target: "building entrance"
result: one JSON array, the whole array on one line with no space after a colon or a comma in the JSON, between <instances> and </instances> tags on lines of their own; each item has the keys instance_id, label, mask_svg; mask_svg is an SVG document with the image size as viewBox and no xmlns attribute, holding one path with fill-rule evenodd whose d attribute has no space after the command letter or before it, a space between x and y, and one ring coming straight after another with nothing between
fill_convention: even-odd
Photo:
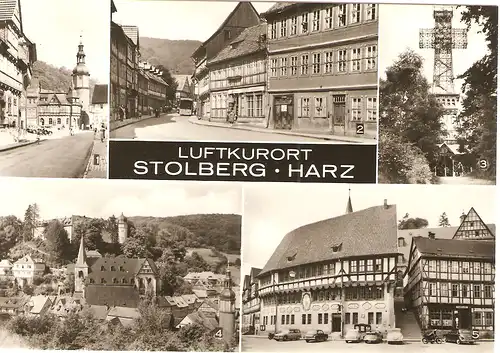
<instances>
[{"instance_id":1,"label":"building entrance","mask_svg":"<svg viewBox=\"0 0 500 353\"><path fill-rule=\"evenodd\" d=\"M331 322L332 326L332 332L341 332L341 314L337 313L333 313L335 314L332 314L332 318Z\"/></svg>"},{"instance_id":2,"label":"building entrance","mask_svg":"<svg viewBox=\"0 0 500 353\"><path fill-rule=\"evenodd\" d=\"M471 313L470 309L458 309L458 314L456 311L455 316L455 326L456 324L456 318L458 318L458 329L471 329L472 327L472 320Z\"/></svg>"}]
</instances>

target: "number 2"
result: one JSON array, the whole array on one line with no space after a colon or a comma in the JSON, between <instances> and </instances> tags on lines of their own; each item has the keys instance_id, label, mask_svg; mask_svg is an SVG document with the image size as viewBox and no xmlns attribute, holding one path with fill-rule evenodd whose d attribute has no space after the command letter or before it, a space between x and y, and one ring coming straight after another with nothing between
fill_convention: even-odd
<instances>
[{"instance_id":1,"label":"number 2","mask_svg":"<svg viewBox=\"0 0 500 353\"><path fill-rule=\"evenodd\" d=\"M215 337L217 338L221 338L223 337L222 330L223 329L218 329L216 333L215 332Z\"/></svg>"},{"instance_id":2,"label":"number 2","mask_svg":"<svg viewBox=\"0 0 500 353\"><path fill-rule=\"evenodd\" d=\"M356 127L356 134L364 134L364 125L362 124L358 124Z\"/></svg>"}]
</instances>

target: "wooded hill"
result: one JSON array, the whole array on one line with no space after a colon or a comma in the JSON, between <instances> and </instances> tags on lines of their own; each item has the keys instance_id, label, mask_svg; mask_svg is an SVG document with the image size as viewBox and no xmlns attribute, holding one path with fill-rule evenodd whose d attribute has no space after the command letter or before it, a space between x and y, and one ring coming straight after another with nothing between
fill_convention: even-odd
<instances>
[{"instance_id":1,"label":"wooded hill","mask_svg":"<svg viewBox=\"0 0 500 353\"><path fill-rule=\"evenodd\" d=\"M191 58L191 56L196 49L202 44L200 41L188 40L173 40L145 37L140 37L141 56L142 58L154 65L162 65L167 68L168 68L172 75L182 74L191 75L194 71L194 64Z\"/></svg>"},{"instance_id":2,"label":"wooded hill","mask_svg":"<svg viewBox=\"0 0 500 353\"><path fill-rule=\"evenodd\" d=\"M56 67L43 61L36 61L33 65L33 78L39 81L43 89L58 92L67 92L70 86L72 78L72 71L69 69L63 67L59 68ZM90 90L91 98L96 81L90 78Z\"/></svg>"}]
</instances>

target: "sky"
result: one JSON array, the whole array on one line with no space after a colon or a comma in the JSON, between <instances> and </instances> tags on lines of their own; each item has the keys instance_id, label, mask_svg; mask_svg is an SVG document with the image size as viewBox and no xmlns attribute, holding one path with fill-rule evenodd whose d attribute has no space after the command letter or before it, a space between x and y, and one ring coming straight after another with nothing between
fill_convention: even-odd
<instances>
[{"instance_id":1,"label":"sky","mask_svg":"<svg viewBox=\"0 0 500 353\"><path fill-rule=\"evenodd\" d=\"M86 58L86 64L90 71L91 77L100 83L109 83L109 46L110 0L21 0L21 13L25 35L37 45L37 59L58 67L65 67L71 70L75 67L80 35L82 36Z\"/></svg>"},{"instance_id":2,"label":"sky","mask_svg":"<svg viewBox=\"0 0 500 353\"><path fill-rule=\"evenodd\" d=\"M393 64L400 53L404 52L407 47L413 50L424 58L424 74L430 83L432 83L434 53L433 49L419 49L419 29L424 28L434 28L433 9L433 5L394 5L384 4L379 6L379 68L381 78L385 78L385 69ZM478 25L473 25L468 33L468 48L453 50L453 68L455 77L463 73L476 61L482 58L487 52L487 48L484 35L477 33L479 29ZM452 23L453 28L466 28L465 24L460 22L461 14L463 7L455 8ZM464 80L455 80L455 89L458 94L461 90L461 86Z\"/></svg>"},{"instance_id":3,"label":"sky","mask_svg":"<svg viewBox=\"0 0 500 353\"><path fill-rule=\"evenodd\" d=\"M172 1L122 0L114 0L118 12L113 14L113 21L121 25L134 25L139 27L139 34L143 37L148 37L175 40L197 40L203 42L209 38L219 27L236 6L238 2L232 1L221 2L217 1ZM252 2L258 13L266 12L275 2Z\"/></svg>"},{"instance_id":4,"label":"sky","mask_svg":"<svg viewBox=\"0 0 500 353\"><path fill-rule=\"evenodd\" d=\"M346 207L350 186L337 184L262 184L244 184L244 205L242 233L242 276L248 274L251 267L263 268L283 237L289 232L303 225L345 214ZM368 185L351 185L351 198L354 212L370 207L383 205L385 198L389 204L396 204L398 220L408 213L412 217L420 217L428 220L430 227L437 227L440 214L446 212L451 226L458 226L460 215L474 207L485 223L494 223L497 214L495 208L495 186L407 185L366 184Z\"/></svg>"},{"instance_id":5,"label":"sky","mask_svg":"<svg viewBox=\"0 0 500 353\"><path fill-rule=\"evenodd\" d=\"M29 204L35 203L39 205L41 219L47 219L67 217L74 215L108 218L112 215L118 216L123 212L125 216L147 216L164 217L191 214L221 213L226 214L241 214L242 204L240 184L230 183L213 183L149 181L117 180L110 181L104 180L50 179L34 179L6 178L1 181L2 189L2 199L9 202L0 202L0 216L14 215L22 219Z\"/></svg>"}]
</instances>

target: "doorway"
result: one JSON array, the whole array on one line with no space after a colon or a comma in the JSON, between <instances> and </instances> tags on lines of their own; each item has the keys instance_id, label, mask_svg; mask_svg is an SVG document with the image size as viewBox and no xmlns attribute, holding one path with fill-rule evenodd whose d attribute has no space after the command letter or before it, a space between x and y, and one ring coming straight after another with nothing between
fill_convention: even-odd
<instances>
[{"instance_id":1,"label":"doorway","mask_svg":"<svg viewBox=\"0 0 500 353\"><path fill-rule=\"evenodd\" d=\"M341 314L337 313L333 313L335 314L332 314L332 318L331 322L332 328L331 332L341 332Z\"/></svg>"},{"instance_id":2,"label":"doorway","mask_svg":"<svg viewBox=\"0 0 500 353\"><path fill-rule=\"evenodd\" d=\"M458 312L459 323L458 326L459 329L471 329L472 327L472 320L471 313L470 309L459 309Z\"/></svg>"},{"instance_id":3,"label":"doorway","mask_svg":"<svg viewBox=\"0 0 500 353\"><path fill-rule=\"evenodd\" d=\"M334 95L332 101L333 99L333 110L332 125L332 129L333 133L339 132L345 135L346 125L346 95Z\"/></svg>"},{"instance_id":4,"label":"doorway","mask_svg":"<svg viewBox=\"0 0 500 353\"><path fill-rule=\"evenodd\" d=\"M293 123L293 95L286 96L274 96L274 128L281 130L291 130Z\"/></svg>"}]
</instances>

